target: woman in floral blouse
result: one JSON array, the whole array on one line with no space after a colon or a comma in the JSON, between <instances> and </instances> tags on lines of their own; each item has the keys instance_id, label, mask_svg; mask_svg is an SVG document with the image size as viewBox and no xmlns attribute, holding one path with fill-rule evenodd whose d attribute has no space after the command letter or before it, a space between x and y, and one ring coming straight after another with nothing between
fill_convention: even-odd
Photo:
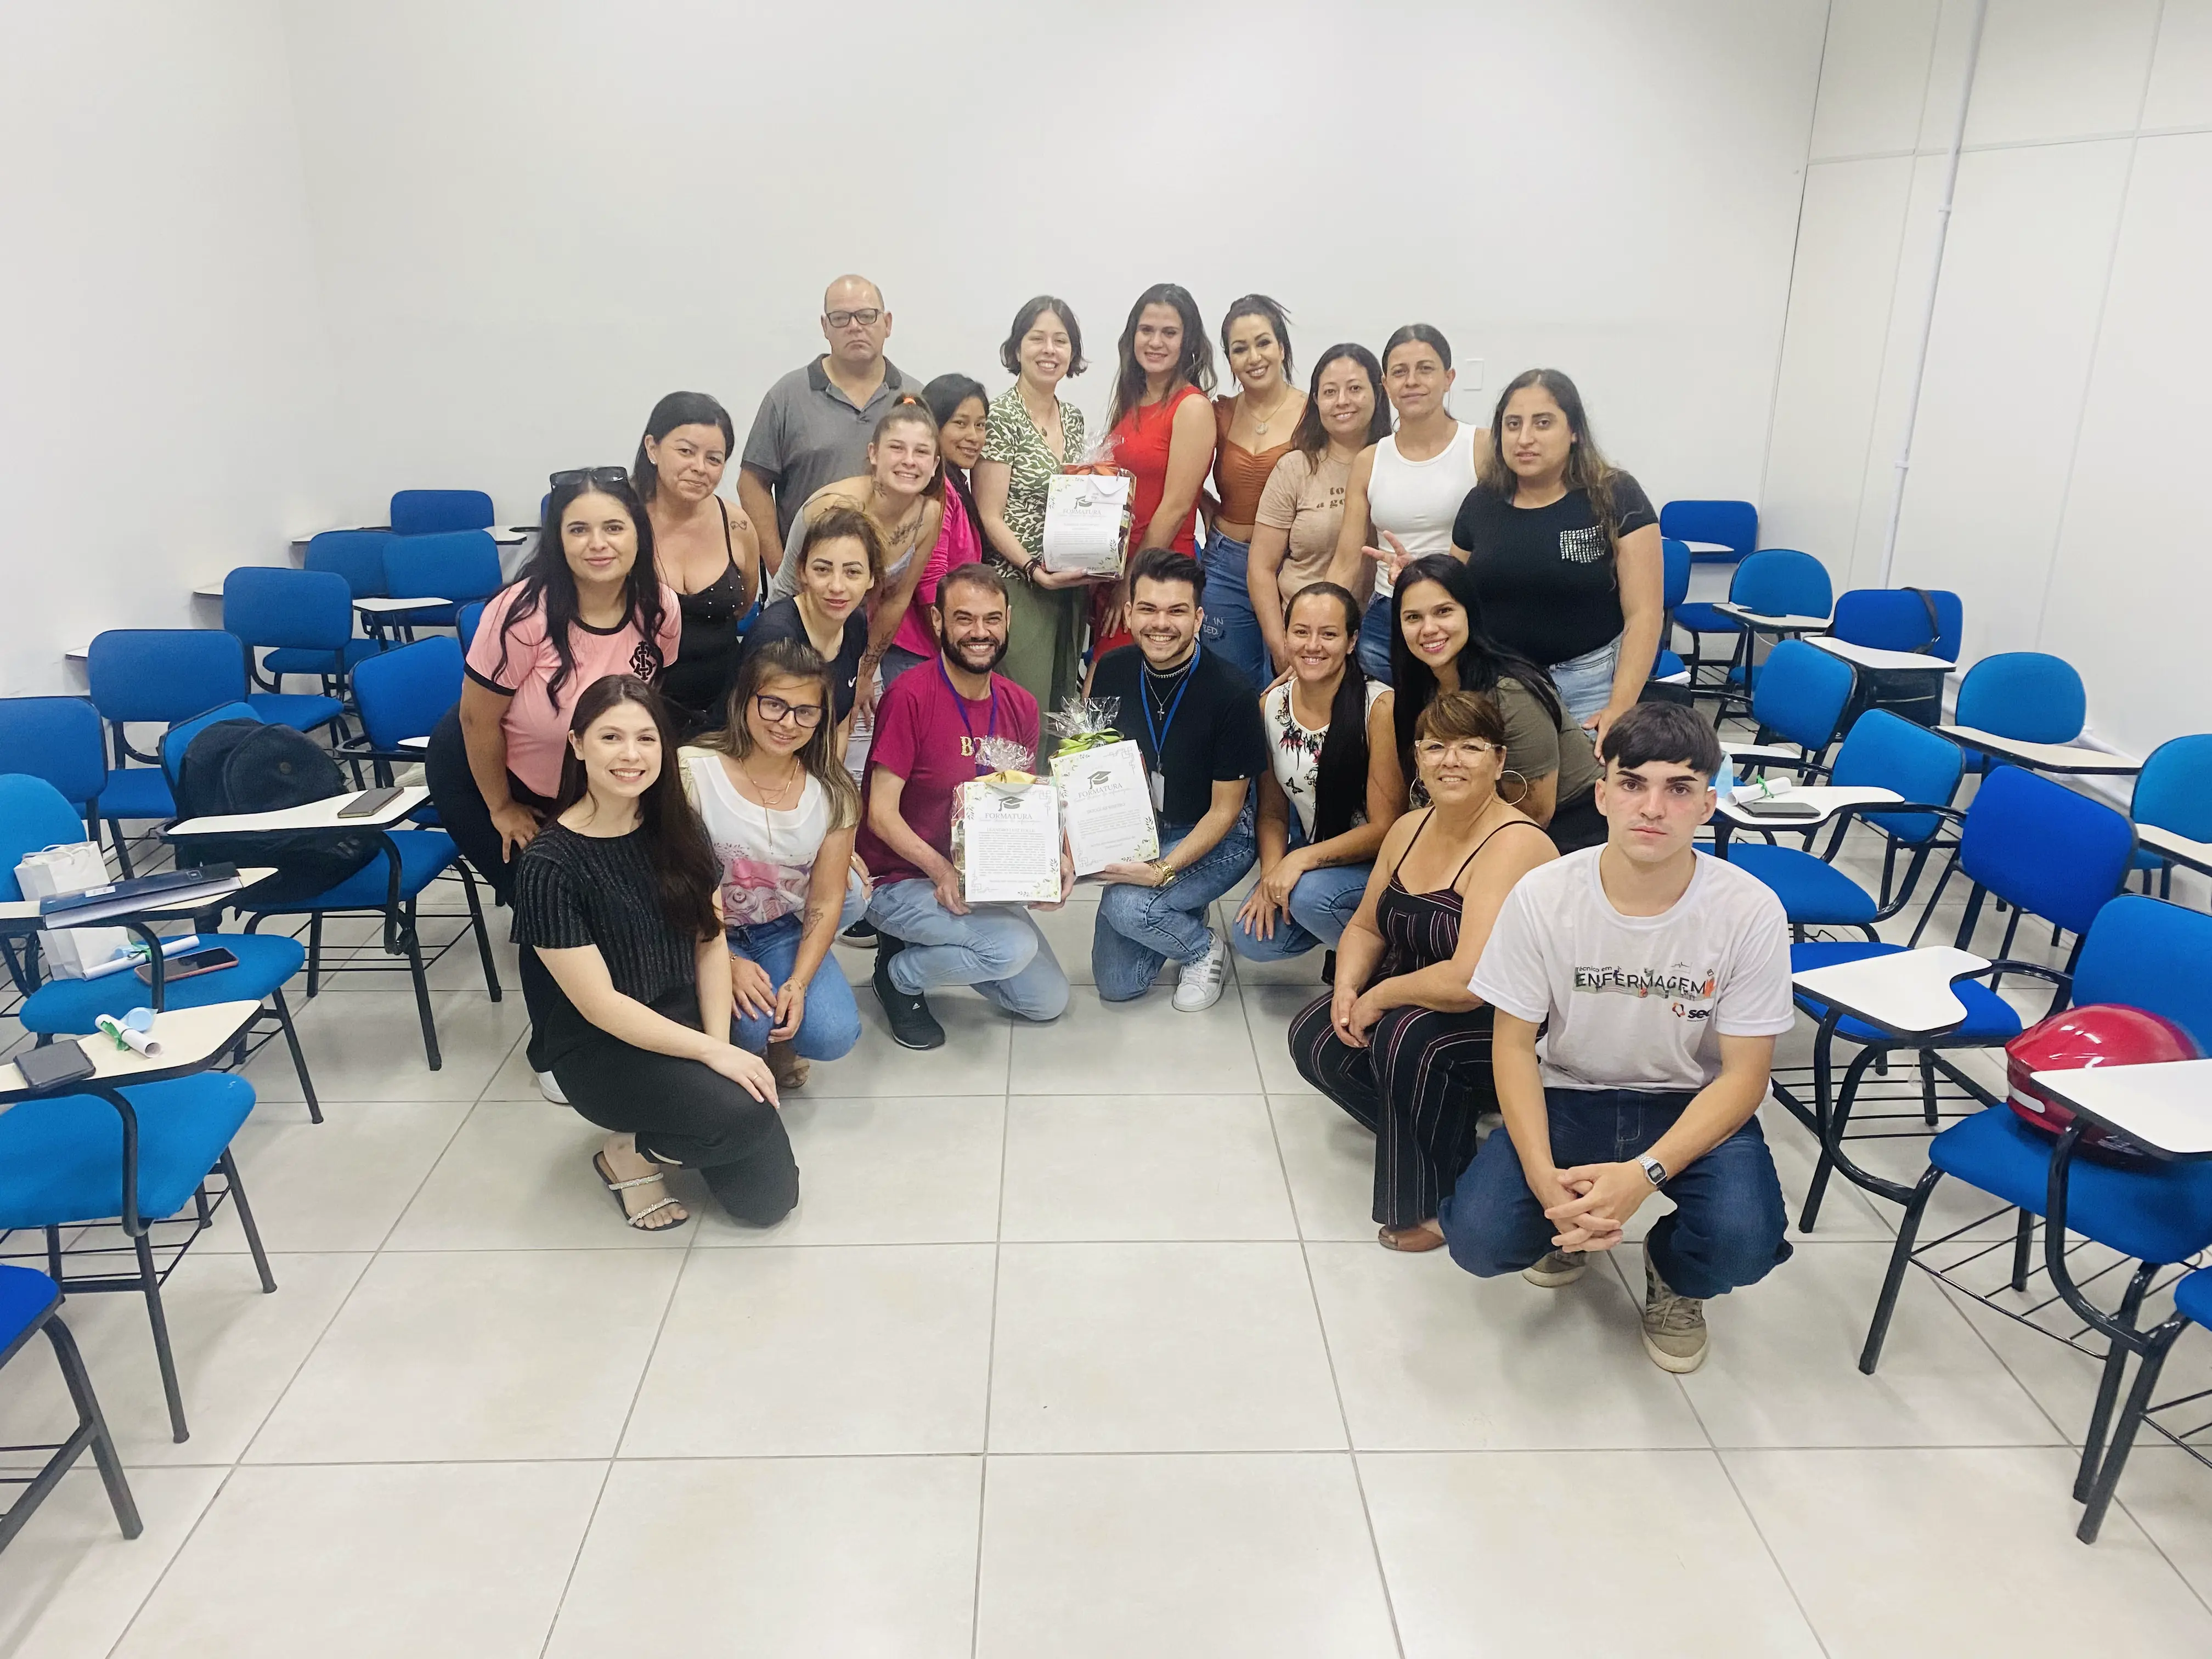
<instances>
[{"instance_id":1,"label":"woman in floral blouse","mask_svg":"<svg viewBox=\"0 0 2212 1659\"><path fill-rule=\"evenodd\" d=\"M1065 464L1082 459L1085 424L1081 410L1060 401L1056 390L1061 379L1085 369L1079 325L1064 300L1040 295L1020 307L1000 356L1003 367L1018 376L1015 385L990 403L984 450L972 473L973 491L990 561L1008 576L1008 649L999 671L1031 694L1043 712L1054 711L1076 693L1079 680L1079 654L1091 582L1081 575L1049 574L1040 563L1048 481Z\"/></svg>"}]
</instances>

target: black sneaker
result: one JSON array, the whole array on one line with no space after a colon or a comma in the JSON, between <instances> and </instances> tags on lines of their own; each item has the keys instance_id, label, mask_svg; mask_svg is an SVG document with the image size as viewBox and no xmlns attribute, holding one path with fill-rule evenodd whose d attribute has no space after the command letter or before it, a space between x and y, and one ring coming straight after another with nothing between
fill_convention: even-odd
<instances>
[{"instance_id":1,"label":"black sneaker","mask_svg":"<svg viewBox=\"0 0 2212 1659\"><path fill-rule=\"evenodd\" d=\"M881 937L872 925L863 918L843 931L840 937L843 942L862 948L872 948L878 945Z\"/></svg>"},{"instance_id":2,"label":"black sneaker","mask_svg":"<svg viewBox=\"0 0 2212 1659\"><path fill-rule=\"evenodd\" d=\"M1334 950L1326 951L1322 969L1322 983L1334 988L1336 974L1336 953Z\"/></svg>"},{"instance_id":3,"label":"black sneaker","mask_svg":"<svg viewBox=\"0 0 2212 1659\"><path fill-rule=\"evenodd\" d=\"M890 963L905 943L886 933L878 935L879 950L872 980L896 1042L909 1049L927 1050L945 1046L945 1034L922 995L902 993L893 982L889 971Z\"/></svg>"}]
</instances>

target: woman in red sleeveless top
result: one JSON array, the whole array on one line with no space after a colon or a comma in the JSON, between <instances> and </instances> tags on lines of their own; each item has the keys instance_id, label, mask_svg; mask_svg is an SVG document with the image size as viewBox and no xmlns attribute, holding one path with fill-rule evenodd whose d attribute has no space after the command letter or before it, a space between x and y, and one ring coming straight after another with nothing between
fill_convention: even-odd
<instances>
[{"instance_id":1,"label":"woman in red sleeveless top","mask_svg":"<svg viewBox=\"0 0 2212 1659\"><path fill-rule=\"evenodd\" d=\"M1216 425L1207 398L1215 384L1212 349L1194 297L1180 284L1162 283L1146 290L1133 307L1120 338L1110 432L1112 460L1134 476L1129 556L1155 545L1195 554L1194 527L1198 498L1213 460ZM1092 660L1130 639L1121 625L1119 590L1103 592L1107 612L1096 617Z\"/></svg>"}]
</instances>

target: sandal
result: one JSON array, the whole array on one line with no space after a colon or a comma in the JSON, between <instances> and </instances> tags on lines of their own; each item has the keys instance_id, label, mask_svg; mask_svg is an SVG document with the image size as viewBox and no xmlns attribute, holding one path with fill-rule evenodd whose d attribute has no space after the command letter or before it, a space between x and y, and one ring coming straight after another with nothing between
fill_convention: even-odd
<instances>
[{"instance_id":1,"label":"sandal","mask_svg":"<svg viewBox=\"0 0 2212 1659\"><path fill-rule=\"evenodd\" d=\"M1378 1242L1385 1248L1398 1252L1416 1253L1430 1251L1443 1246L1446 1242L1442 1233L1431 1224L1425 1223L1401 1229L1382 1228L1378 1230Z\"/></svg>"},{"instance_id":2,"label":"sandal","mask_svg":"<svg viewBox=\"0 0 2212 1659\"><path fill-rule=\"evenodd\" d=\"M603 1152L594 1152L591 1161L595 1172L623 1213L627 1225L635 1230L646 1231L670 1231L686 1224L690 1215L657 1224L648 1224L649 1218L666 1208L679 1205L682 1201L672 1196L632 1215L622 1196L624 1191L663 1181L663 1176L659 1173L627 1181L616 1181L605 1162Z\"/></svg>"}]
</instances>

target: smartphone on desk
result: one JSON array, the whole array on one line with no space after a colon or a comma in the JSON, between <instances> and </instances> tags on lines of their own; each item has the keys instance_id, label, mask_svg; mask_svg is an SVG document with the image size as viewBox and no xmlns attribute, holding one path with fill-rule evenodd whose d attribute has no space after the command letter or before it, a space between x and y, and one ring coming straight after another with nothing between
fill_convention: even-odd
<instances>
[{"instance_id":1,"label":"smartphone on desk","mask_svg":"<svg viewBox=\"0 0 2212 1659\"><path fill-rule=\"evenodd\" d=\"M49 1088L92 1075L95 1067L78 1042L65 1038L58 1042L32 1049L17 1056L16 1066L27 1085L34 1090Z\"/></svg>"},{"instance_id":2,"label":"smartphone on desk","mask_svg":"<svg viewBox=\"0 0 2212 1659\"><path fill-rule=\"evenodd\" d=\"M1759 818L1801 820L1819 818L1821 815L1820 809L1809 803L1796 801L1784 797L1766 799L1740 800L1734 803L1737 809L1747 816Z\"/></svg>"},{"instance_id":3,"label":"smartphone on desk","mask_svg":"<svg viewBox=\"0 0 2212 1659\"><path fill-rule=\"evenodd\" d=\"M164 980L166 983L238 966L238 958L227 948L217 946L190 951L173 958L164 958ZM142 963L135 970L141 979L150 985L152 978L149 964Z\"/></svg>"}]
</instances>

